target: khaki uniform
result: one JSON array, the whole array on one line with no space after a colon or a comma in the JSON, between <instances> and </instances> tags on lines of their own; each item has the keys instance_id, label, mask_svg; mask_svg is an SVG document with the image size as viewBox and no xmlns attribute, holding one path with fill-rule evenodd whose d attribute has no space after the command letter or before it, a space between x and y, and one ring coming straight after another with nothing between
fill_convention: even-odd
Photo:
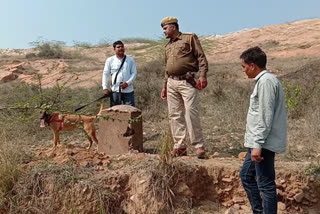
<instances>
[{"instance_id":1,"label":"khaki uniform","mask_svg":"<svg viewBox=\"0 0 320 214\"><path fill-rule=\"evenodd\" d=\"M168 104L169 120L174 141L174 148L186 148L186 131L188 130L191 142L196 148L203 147L203 139L198 108L198 89L195 88L184 79L174 78L183 76L188 72L198 72L198 76L206 77L208 69L208 63L199 41L198 37L194 34L188 34L180 33L176 39L169 41L165 48L165 60L166 62L165 77L164 81L167 88L167 100Z\"/></svg>"},{"instance_id":2,"label":"khaki uniform","mask_svg":"<svg viewBox=\"0 0 320 214\"><path fill-rule=\"evenodd\" d=\"M180 76L185 75L188 71L195 72L199 72L199 76L205 77L208 70L208 63L199 41L198 37L194 34L189 34L181 33L174 41L169 41L165 48L165 56L166 66L165 79L166 81L169 75L176 76Z\"/></svg>"}]
</instances>

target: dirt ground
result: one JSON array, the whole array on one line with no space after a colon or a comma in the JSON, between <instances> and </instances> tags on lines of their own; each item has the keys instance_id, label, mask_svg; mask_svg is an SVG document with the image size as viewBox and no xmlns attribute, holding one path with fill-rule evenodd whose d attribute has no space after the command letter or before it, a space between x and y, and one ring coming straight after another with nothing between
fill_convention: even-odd
<instances>
[{"instance_id":1,"label":"dirt ground","mask_svg":"<svg viewBox=\"0 0 320 214\"><path fill-rule=\"evenodd\" d=\"M75 144L61 146L55 149L46 147L36 149L34 155L38 160L26 163L24 169L36 168L45 160L53 164L62 166L71 163L76 168L91 169L90 178L97 181L104 189L109 190L115 194L119 203L113 202L114 210L121 210L125 213L196 213L202 214L225 213L250 213L250 206L238 175L245 154L241 153L238 157L225 158L214 155L204 160L197 159L193 154L189 156L176 158L168 165L163 165L159 156L155 154L130 152L124 155L108 156L93 150L89 151ZM320 181L319 177L305 175L305 170L310 164L306 162L284 162L277 159L276 164L277 179L276 179L278 196L279 200L278 205L279 213L301 213L316 214L320 204ZM81 201L77 207L81 213L95 213L95 190L81 191L81 181L77 181L72 188L76 198ZM56 184L52 179L50 182L50 173L43 177L46 183L42 190L44 194L37 197L51 197L50 188ZM67 189L61 189L57 197L57 204L67 200L70 195L66 194ZM56 213L65 213L69 208L67 204L55 209ZM161 195L162 201L158 199L157 191L167 191L172 192L167 196ZM174 211L167 210L169 198L173 201ZM88 204L88 207L83 207L82 203Z\"/></svg>"}]
</instances>

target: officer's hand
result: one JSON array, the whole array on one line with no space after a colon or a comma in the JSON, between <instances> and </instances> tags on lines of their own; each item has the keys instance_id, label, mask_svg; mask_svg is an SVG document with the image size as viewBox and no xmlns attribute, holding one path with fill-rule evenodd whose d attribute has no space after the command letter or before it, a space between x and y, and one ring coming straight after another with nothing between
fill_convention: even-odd
<instances>
[{"instance_id":1,"label":"officer's hand","mask_svg":"<svg viewBox=\"0 0 320 214\"><path fill-rule=\"evenodd\" d=\"M198 83L197 84L197 88L200 90L204 89L207 85L207 78L205 77L199 77Z\"/></svg>"},{"instance_id":2,"label":"officer's hand","mask_svg":"<svg viewBox=\"0 0 320 214\"><path fill-rule=\"evenodd\" d=\"M165 88L163 88L161 92L161 98L164 100L168 99L167 98L167 89Z\"/></svg>"},{"instance_id":3,"label":"officer's hand","mask_svg":"<svg viewBox=\"0 0 320 214\"><path fill-rule=\"evenodd\" d=\"M251 151L251 159L253 162L260 163L263 159L263 157L261 157L261 149L259 149L253 148Z\"/></svg>"},{"instance_id":4,"label":"officer's hand","mask_svg":"<svg viewBox=\"0 0 320 214\"><path fill-rule=\"evenodd\" d=\"M120 85L122 89L124 89L128 87L128 83L126 82L121 82Z\"/></svg>"},{"instance_id":5,"label":"officer's hand","mask_svg":"<svg viewBox=\"0 0 320 214\"><path fill-rule=\"evenodd\" d=\"M104 88L103 93L107 95L111 94L112 91L109 89L105 89Z\"/></svg>"}]
</instances>

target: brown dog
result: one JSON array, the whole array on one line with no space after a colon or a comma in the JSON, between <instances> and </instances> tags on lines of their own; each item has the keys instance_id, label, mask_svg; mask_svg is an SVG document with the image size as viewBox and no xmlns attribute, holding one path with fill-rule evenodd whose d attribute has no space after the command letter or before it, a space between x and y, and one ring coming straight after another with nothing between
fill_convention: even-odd
<instances>
[{"instance_id":1,"label":"brown dog","mask_svg":"<svg viewBox=\"0 0 320 214\"><path fill-rule=\"evenodd\" d=\"M60 113L48 114L45 110L41 110L40 113L40 127L44 127L48 126L52 129L54 137L54 143L53 147L55 148L58 144L60 144L59 132L62 131L71 131L78 127L83 128L86 133L88 139L90 143L88 147L87 146L88 151L91 148L93 141L97 144L98 144L98 140L97 140L94 122L94 119L97 118L102 110L103 106L104 105L101 105L100 110L97 116L74 115L70 114L66 114L64 115Z\"/></svg>"}]
</instances>

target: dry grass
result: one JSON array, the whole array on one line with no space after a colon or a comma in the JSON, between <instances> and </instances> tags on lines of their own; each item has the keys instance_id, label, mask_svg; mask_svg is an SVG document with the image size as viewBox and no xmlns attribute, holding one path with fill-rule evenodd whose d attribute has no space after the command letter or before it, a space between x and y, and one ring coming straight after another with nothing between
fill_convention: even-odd
<instances>
[{"instance_id":1,"label":"dry grass","mask_svg":"<svg viewBox=\"0 0 320 214\"><path fill-rule=\"evenodd\" d=\"M40 165L35 167L22 178L15 186L13 190L10 194L10 200L7 201L7 213L99 213L108 214L110 213L119 214L123 213L120 204L124 197L119 194L115 193L101 187L98 182L92 178L92 170L75 166L71 163L64 166L59 166L48 162L44 162Z\"/></svg>"},{"instance_id":2,"label":"dry grass","mask_svg":"<svg viewBox=\"0 0 320 214\"><path fill-rule=\"evenodd\" d=\"M167 131L162 134L162 138L160 139L159 146L159 152L158 152L160 157L161 163L165 168L166 165L170 165L172 162L172 156L171 151L173 147L173 138L171 133L171 129L169 128L168 127Z\"/></svg>"},{"instance_id":3,"label":"dry grass","mask_svg":"<svg viewBox=\"0 0 320 214\"><path fill-rule=\"evenodd\" d=\"M177 172L176 167L172 164L168 164L164 165L162 164L152 170L151 173L151 180L152 186L151 186L153 194L155 198L156 199L165 202L161 204L164 206L160 209L165 213L172 213L175 207L174 205L174 201L175 195L173 191L173 188L176 183Z\"/></svg>"},{"instance_id":4,"label":"dry grass","mask_svg":"<svg viewBox=\"0 0 320 214\"><path fill-rule=\"evenodd\" d=\"M21 165L23 162L27 160L27 156L24 152L24 149L20 147L18 143L8 142L3 131L0 134L2 141L0 145L0 212L6 209L7 203L10 199L9 195L12 190L22 174Z\"/></svg>"},{"instance_id":5,"label":"dry grass","mask_svg":"<svg viewBox=\"0 0 320 214\"><path fill-rule=\"evenodd\" d=\"M139 66L138 71L139 69L139 74L135 83L135 92L136 102L137 107L141 109L143 113L143 117L147 119L147 120L151 120L156 121L160 119L166 118L166 102L162 101L160 96L162 87L163 79L163 70L164 66L162 62L158 61L153 61Z\"/></svg>"}]
</instances>

